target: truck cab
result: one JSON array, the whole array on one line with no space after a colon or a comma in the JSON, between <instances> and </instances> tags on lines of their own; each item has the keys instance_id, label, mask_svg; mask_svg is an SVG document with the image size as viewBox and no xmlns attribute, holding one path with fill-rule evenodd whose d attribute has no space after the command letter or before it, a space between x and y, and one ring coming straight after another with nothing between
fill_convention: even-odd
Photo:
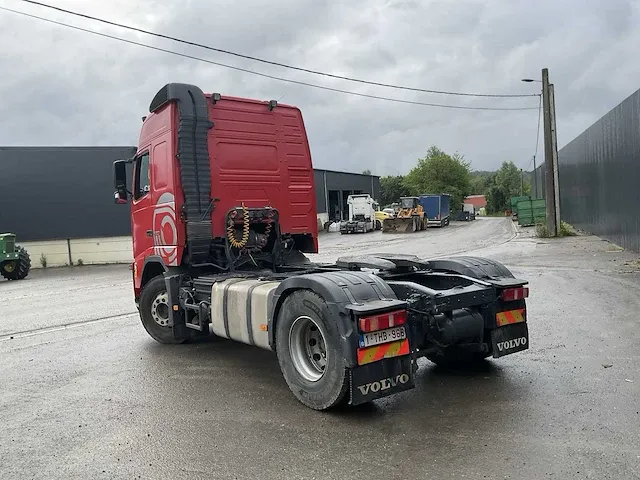
<instances>
[{"instance_id":1,"label":"truck cab","mask_svg":"<svg viewBox=\"0 0 640 480\"><path fill-rule=\"evenodd\" d=\"M376 216L375 203L369 194L356 194L354 195L349 195L347 199L348 209L348 219L340 222L340 234L351 233L366 233L372 231L376 228Z\"/></svg>"},{"instance_id":2,"label":"truck cab","mask_svg":"<svg viewBox=\"0 0 640 480\"><path fill-rule=\"evenodd\" d=\"M182 84L169 84L159 91L151 102L148 115L144 117L135 158L114 162L115 203L131 203L131 222L133 242L135 297L139 297L142 287L152 278L174 268L185 270L216 266L219 272L242 269L248 257L241 259L226 246L230 245L252 255L250 262L269 268L287 261L282 257L285 252L293 253L300 259L304 253L318 253L317 222L312 162L304 124L298 108L271 101L260 101L216 94L204 94L198 87Z\"/></svg>"}]
</instances>

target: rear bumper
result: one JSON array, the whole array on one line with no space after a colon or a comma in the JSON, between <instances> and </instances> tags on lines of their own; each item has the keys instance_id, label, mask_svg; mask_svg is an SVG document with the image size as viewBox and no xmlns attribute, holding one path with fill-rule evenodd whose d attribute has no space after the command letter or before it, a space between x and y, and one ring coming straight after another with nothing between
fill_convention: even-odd
<instances>
[{"instance_id":1,"label":"rear bumper","mask_svg":"<svg viewBox=\"0 0 640 480\"><path fill-rule=\"evenodd\" d=\"M436 226L440 226L444 224L445 222L449 217L445 217L441 219L427 219L427 225Z\"/></svg>"}]
</instances>

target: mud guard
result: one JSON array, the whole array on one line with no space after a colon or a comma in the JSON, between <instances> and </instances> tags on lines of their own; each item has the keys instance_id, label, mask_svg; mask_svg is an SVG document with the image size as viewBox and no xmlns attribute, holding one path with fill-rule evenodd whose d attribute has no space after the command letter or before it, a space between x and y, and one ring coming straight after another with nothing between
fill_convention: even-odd
<instances>
[{"instance_id":1,"label":"mud guard","mask_svg":"<svg viewBox=\"0 0 640 480\"><path fill-rule=\"evenodd\" d=\"M427 260L428 268L437 271L443 271L455 273L482 280L501 283L500 280L511 279L515 280L515 277L509 269L499 262L486 258L467 256L457 256L455 257ZM519 284L524 281L516 280ZM512 285L513 281L507 283Z\"/></svg>"},{"instance_id":2,"label":"mud guard","mask_svg":"<svg viewBox=\"0 0 640 480\"><path fill-rule=\"evenodd\" d=\"M388 284L378 276L360 271L343 271L339 272L314 273L290 277L281 282L274 294L269 313L268 335L271 348L275 351L275 325L282 302L287 295L295 290L308 289L323 297L334 318L338 319L337 323L340 334L343 354L348 368L357 367L357 336L350 320L351 314L348 306L356 305L373 311L405 306L406 302L399 300Z\"/></svg>"}]
</instances>

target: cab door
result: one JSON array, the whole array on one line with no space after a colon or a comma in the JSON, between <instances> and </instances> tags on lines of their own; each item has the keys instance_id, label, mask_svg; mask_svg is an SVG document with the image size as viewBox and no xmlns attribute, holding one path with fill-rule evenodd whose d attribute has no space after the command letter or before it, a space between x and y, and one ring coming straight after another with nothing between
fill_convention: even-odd
<instances>
[{"instance_id":1,"label":"cab door","mask_svg":"<svg viewBox=\"0 0 640 480\"><path fill-rule=\"evenodd\" d=\"M153 205L152 218L152 231L154 254L160 257L165 266L176 266L180 263L184 242L184 226L177 215L176 182L177 175L176 164L171 155L171 136L170 132L154 139L151 158L152 200Z\"/></svg>"},{"instance_id":2,"label":"cab door","mask_svg":"<svg viewBox=\"0 0 640 480\"><path fill-rule=\"evenodd\" d=\"M133 253L137 264L141 265L146 257L152 254L153 248L153 233L152 226L154 206L151 191L151 169L150 148L140 149L134 161L134 179L132 187L132 229Z\"/></svg>"}]
</instances>

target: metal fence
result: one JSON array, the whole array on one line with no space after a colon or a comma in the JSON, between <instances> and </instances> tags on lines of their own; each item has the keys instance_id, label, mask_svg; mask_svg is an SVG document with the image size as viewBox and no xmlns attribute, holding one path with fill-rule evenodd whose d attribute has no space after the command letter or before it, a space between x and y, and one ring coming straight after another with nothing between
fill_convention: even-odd
<instances>
[{"instance_id":1,"label":"metal fence","mask_svg":"<svg viewBox=\"0 0 640 480\"><path fill-rule=\"evenodd\" d=\"M558 152L558 168L561 218L576 228L595 234L632 251L640 252L640 212L637 208L640 204L640 190L637 183L640 178L640 90L637 90ZM536 170L536 193L539 199L545 197L545 163Z\"/></svg>"}]
</instances>

